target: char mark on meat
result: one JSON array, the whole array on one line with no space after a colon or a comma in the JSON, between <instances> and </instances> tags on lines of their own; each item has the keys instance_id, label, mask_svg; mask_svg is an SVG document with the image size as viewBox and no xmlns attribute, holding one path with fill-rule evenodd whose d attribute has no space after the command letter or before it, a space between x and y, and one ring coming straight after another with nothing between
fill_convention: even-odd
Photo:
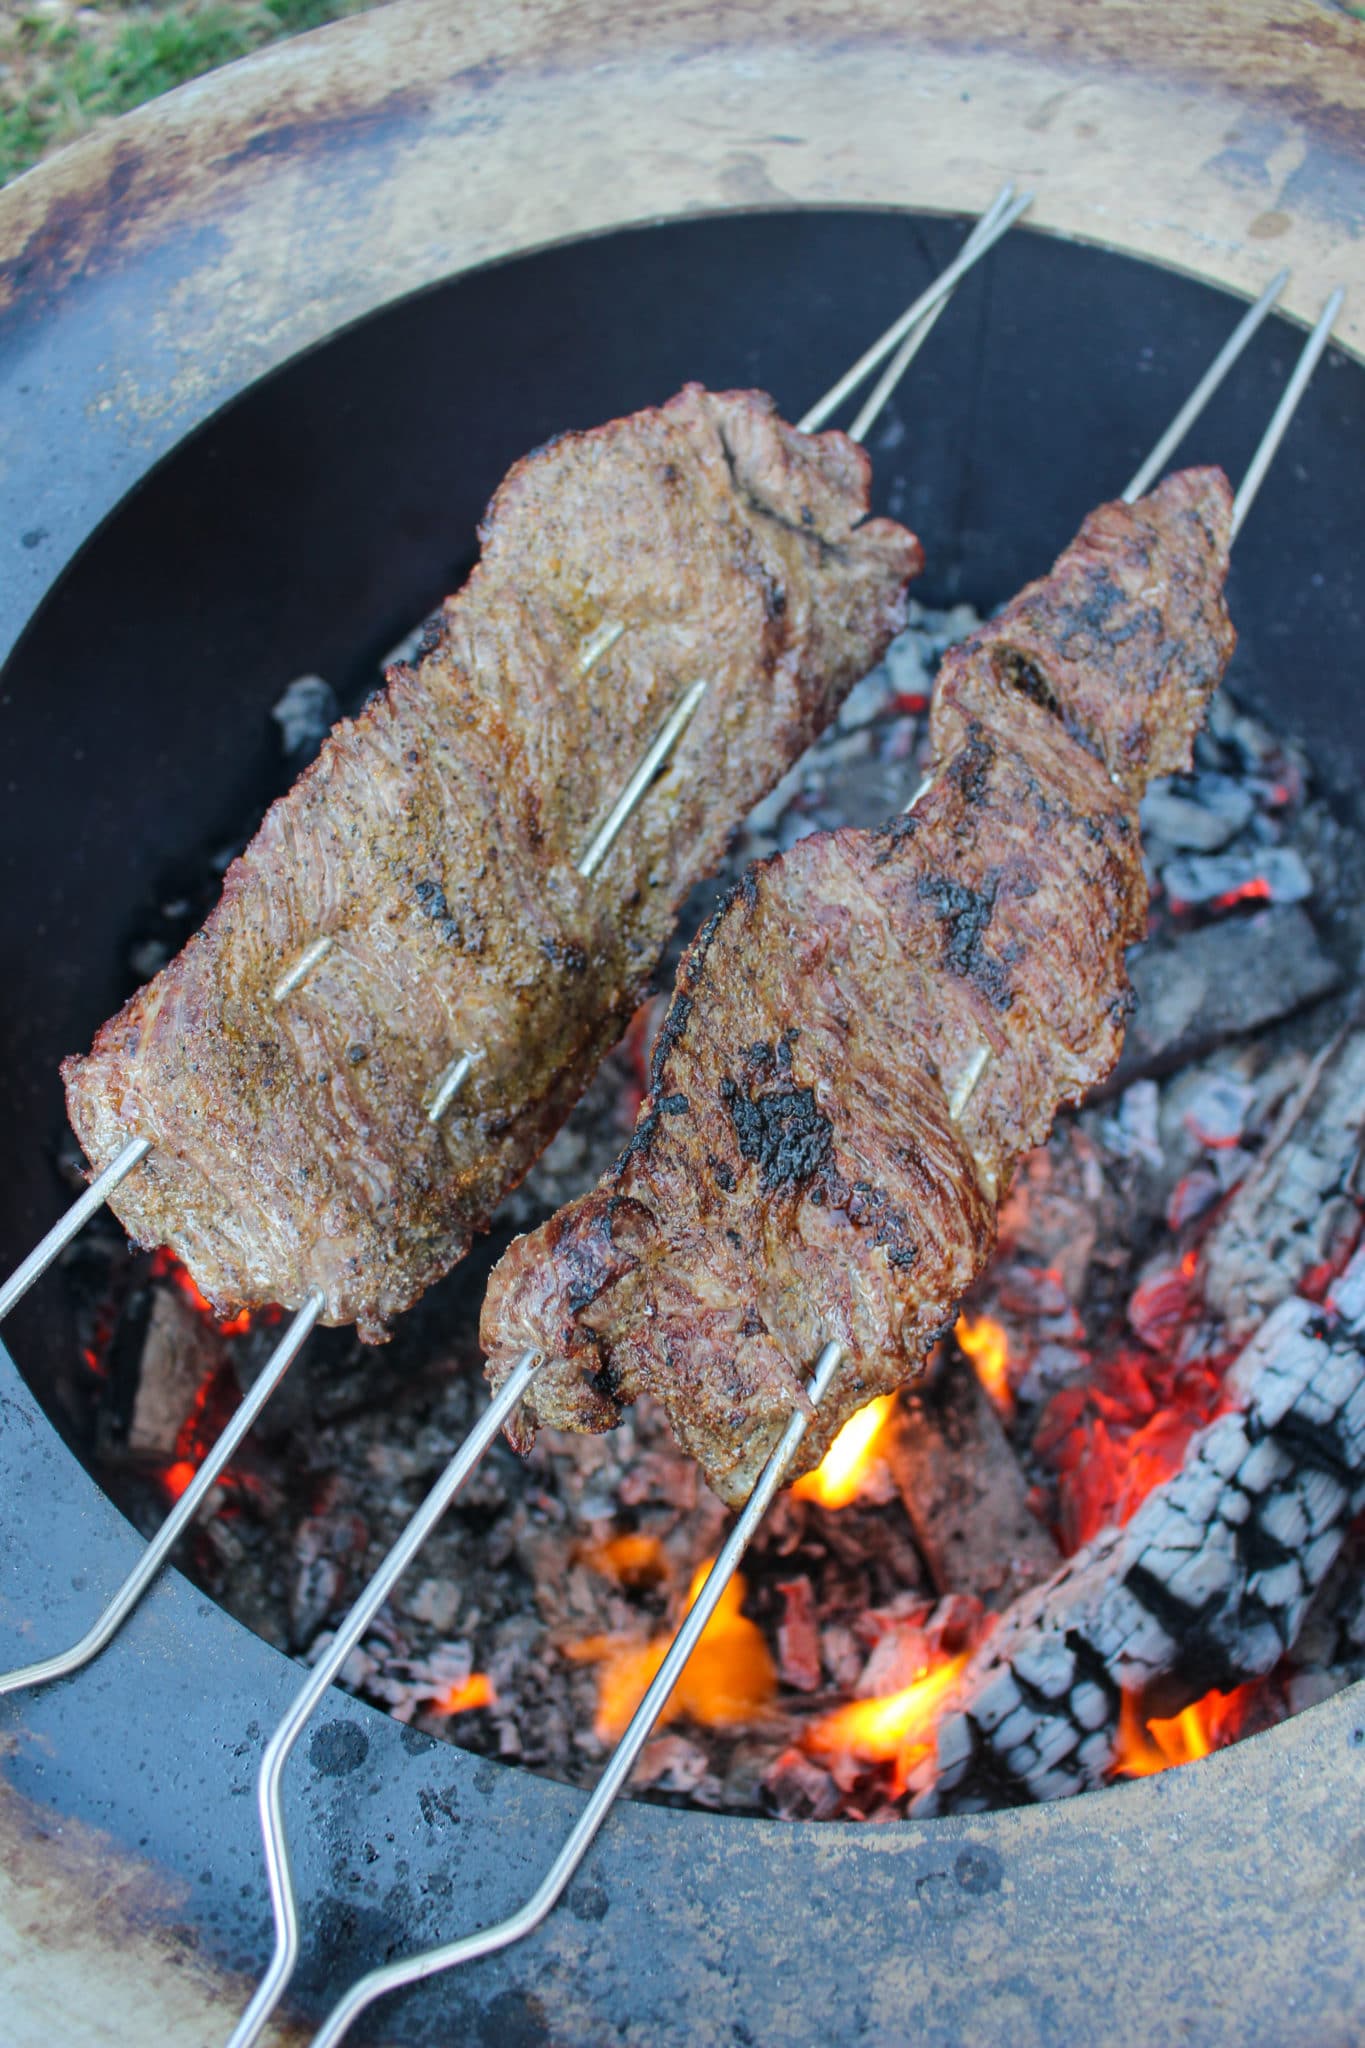
<instances>
[{"instance_id":1,"label":"char mark on meat","mask_svg":"<svg viewBox=\"0 0 1365 2048\"><path fill-rule=\"evenodd\" d=\"M136 1134L152 1153L111 1199L116 1215L141 1244L170 1244L220 1311L324 1293L324 1322L355 1321L373 1339L450 1266L552 1136L646 990L684 897L719 860L733 827L804 750L904 623L906 586L922 559L913 535L868 513L869 461L843 434L799 435L761 393L712 394L692 385L666 406L554 441L511 471L482 524L483 559L420 653L355 720L343 722L227 875L220 903L196 939L64 1068L71 1120L96 1170ZM698 679L708 685L672 758L591 881L575 865L674 706ZM438 1078L463 1054L473 1061L445 1115L428 1117ZM332 944L281 1002L271 992L318 937Z\"/></svg>"},{"instance_id":2,"label":"char mark on meat","mask_svg":"<svg viewBox=\"0 0 1365 2048\"><path fill-rule=\"evenodd\" d=\"M824 1341L843 1345L841 1373L800 1453L808 1469L852 1411L913 1376L991 1251L996 1208L1022 1155L1045 1137L1059 1105L1080 1098L1117 1060L1128 1003L1124 950L1144 933L1146 900L1135 807L1148 778L1188 764L1194 731L1234 643L1223 600L1232 501L1219 471L1176 475L1136 506L1101 506L1052 570L943 661L931 720L937 771L912 816L880 830L815 833L753 870L682 961L679 998L653 1056L647 1149L627 1150L599 1186L511 1247L492 1277L482 1330L495 1382L527 1345L546 1352L519 1425L603 1429L642 1391L656 1396L714 1488L732 1504L746 1498ZM611 1258L569 1306L565 1287L581 1275L574 1248L596 1238L605 1206L621 1200ZM691 1105L685 1118L657 1114L674 1094Z\"/></svg>"}]
</instances>

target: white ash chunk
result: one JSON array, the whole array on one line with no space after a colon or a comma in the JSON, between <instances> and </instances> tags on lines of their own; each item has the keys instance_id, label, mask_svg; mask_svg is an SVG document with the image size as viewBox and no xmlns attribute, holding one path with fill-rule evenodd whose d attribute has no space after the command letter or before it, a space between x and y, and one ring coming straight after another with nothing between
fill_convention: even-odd
<instances>
[{"instance_id":1,"label":"white ash chunk","mask_svg":"<svg viewBox=\"0 0 1365 2048\"><path fill-rule=\"evenodd\" d=\"M311 673L292 680L272 708L271 716L279 726L283 750L288 760L300 764L312 759L340 715L339 701L331 685L322 677Z\"/></svg>"},{"instance_id":2,"label":"white ash chunk","mask_svg":"<svg viewBox=\"0 0 1365 2048\"><path fill-rule=\"evenodd\" d=\"M1254 796L1243 782L1214 770L1194 775L1166 778L1153 783L1142 800L1140 817L1144 836L1150 833L1178 851L1210 853L1220 851L1248 823L1256 806Z\"/></svg>"},{"instance_id":3,"label":"white ash chunk","mask_svg":"<svg viewBox=\"0 0 1365 2048\"><path fill-rule=\"evenodd\" d=\"M1299 1298L1282 1303L1230 1371L1228 1384L1244 1402L1193 1438L1182 1470L1150 1494L1124 1530L1105 1530L1046 1583L1020 1596L967 1667L938 1730L935 1774L912 1809L927 1814L1066 1796L1101 1782L1115 1755L1122 1695L1162 1679L1164 1693L1194 1698L1214 1687L1225 1690L1269 1671L1299 1635L1310 1602L1339 1555L1348 1525L1365 1504L1365 1311L1347 1321ZM1360 1293L1357 1258L1337 1291L1354 1305Z\"/></svg>"}]
</instances>

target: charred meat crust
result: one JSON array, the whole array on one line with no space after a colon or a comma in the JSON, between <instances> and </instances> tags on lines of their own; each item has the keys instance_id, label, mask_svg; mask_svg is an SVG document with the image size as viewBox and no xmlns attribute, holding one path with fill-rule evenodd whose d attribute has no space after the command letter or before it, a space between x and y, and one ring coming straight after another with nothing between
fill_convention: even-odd
<instances>
[{"instance_id":1,"label":"charred meat crust","mask_svg":"<svg viewBox=\"0 0 1365 2048\"><path fill-rule=\"evenodd\" d=\"M546 1351L521 1427L607 1428L637 1393L654 1394L716 1491L735 1505L747 1496L824 1341L839 1339L846 1361L801 1454L808 1468L854 1408L912 1376L991 1250L997 1205L1022 1154L1045 1137L1058 1106L1076 1100L1114 1065L1130 1000L1123 954L1145 929L1146 898L1135 806L1148 777L1188 763L1193 735L1234 643L1223 600L1232 499L1220 472L1194 471L1172 478L1136 507L1101 506L1051 572L944 660L931 719L938 771L912 815L880 830L814 834L749 873L683 958L677 996L656 1046L637 1136L597 1188L511 1247L494 1273L482 1320L492 1379L528 1344Z\"/></svg>"},{"instance_id":2,"label":"charred meat crust","mask_svg":"<svg viewBox=\"0 0 1365 2048\"><path fill-rule=\"evenodd\" d=\"M170 1244L220 1311L274 1301L293 1308L318 1286L330 1324L353 1320L373 1339L451 1265L553 1134L643 993L688 889L719 860L732 827L812 740L904 622L906 585L922 559L913 535L868 513L869 461L844 435L795 433L760 392L714 394L692 385L665 406L558 440L515 465L488 508L481 563L383 693L333 732L316 763L269 813L200 934L64 1068L70 1118L96 1170L136 1133L154 1148L111 1205L139 1243ZM590 884L574 864L683 690L702 676L709 685L672 761ZM476 1063L439 1126L426 1115L436 1077L465 1051ZM272 1001L274 985L319 935L333 945L285 1001Z\"/></svg>"}]
</instances>

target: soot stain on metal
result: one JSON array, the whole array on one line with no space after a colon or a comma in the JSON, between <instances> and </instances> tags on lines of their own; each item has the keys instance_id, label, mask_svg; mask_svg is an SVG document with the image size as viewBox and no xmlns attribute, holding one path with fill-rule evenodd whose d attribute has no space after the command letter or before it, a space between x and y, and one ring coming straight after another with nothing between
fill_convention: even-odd
<instances>
[{"instance_id":1,"label":"soot stain on metal","mask_svg":"<svg viewBox=\"0 0 1365 2048\"><path fill-rule=\"evenodd\" d=\"M312 1734L309 1747L309 1763L319 1775L330 1777L344 1776L359 1768L369 1754L369 1737L357 1723L339 1719L322 1723Z\"/></svg>"}]
</instances>

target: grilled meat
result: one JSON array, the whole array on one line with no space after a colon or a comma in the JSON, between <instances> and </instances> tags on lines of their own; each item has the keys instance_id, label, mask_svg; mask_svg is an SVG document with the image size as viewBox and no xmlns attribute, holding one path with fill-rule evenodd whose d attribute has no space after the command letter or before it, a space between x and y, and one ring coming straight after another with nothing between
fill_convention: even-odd
<instances>
[{"instance_id":1,"label":"grilled meat","mask_svg":"<svg viewBox=\"0 0 1365 2048\"><path fill-rule=\"evenodd\" d=\"M1059 1104L1076 1100L1115 1064L1130 1000L1123 951L1145 931L1146 896L1135 807L1148 778L1189 763L1192 736L1234 644L1222 597L1230 533L1230 495L1220 471L1178 474L1137 505L1100 507L1052 571L944 660L932 710L936 773L912 811L880 830L815 834L751 871L683 958L676 997L654 1049L650 1089L630 1144L598 1187L512 1246L492 1276L482 1330L495 1382L526 1346L546 1354L518 1425L604 1430L641 1391L662 1401L678 1438L725 1501L742 1501L785 1424L823 1342L839 1340L846 1359L800 1455L815 1464L848 1414L914 1374L991 1250L997 1206L1022 1155L1045 1138Z\"/></svg>"},{"instance_id":2,"label":"grilled meat","mask_svg":"<svg viewBox=\"0 0 1365 2048\"><path fill-rule=\"evenodd\" d=\"M547 1143L644 992L685 894L719 859L731 829L811 741L904 622L904 586L921 565L919 542L891 520L867 520L869 462L843 434L799 435L761 393L712 394L692 385L666 406L556 441L515 466L489 507L479 568L445 610L415 668L395 668L383 696L332 734L317 762L269 813L202 930L64 1069L71 1122L97 1169L137 1134L154 1148L110 1204L138 1242L170 1245L220 1311L325 1293L325 1322L355 1321L372 1340L465 1252L471 1234ZM701 677L709 685L671 760L592 881L575 865L676 702ZM463 1053L474 1055L467 1079L438 1123L428 1117L439 1076ZM318 938L331 947L279 1001L271 993Z\"/></svg>"}]
</instances>

